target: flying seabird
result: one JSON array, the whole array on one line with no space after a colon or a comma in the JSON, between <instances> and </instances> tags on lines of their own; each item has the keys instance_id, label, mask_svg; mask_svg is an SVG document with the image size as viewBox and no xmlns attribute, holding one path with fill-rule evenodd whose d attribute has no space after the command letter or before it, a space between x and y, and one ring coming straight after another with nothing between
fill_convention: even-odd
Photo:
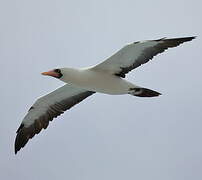
<instances>
[{"instance_id":1,"label":"flying seabird","mask_svg":"<svg viewBox=\"0 0 202 180\"><path fill-rule=\"evenodd\" d=\"M153 97L161 95L159 92L138 86L124 79L128 72L146 63L156 55L163 52L169 48L175 47L185 42L190 41L196 37L185 37L183 38L178 38L168 39L164 38L156 40L151 40L135 42L127 45L103 62L92 67L84 68L61 68L42 73L43 75L52 76L66 83L65 85L46 95L37 99L35 103L31 107L26 115L17 131L17 135L15 141L15 154L22 148L25 146L29 139L30 139L40 132L43 128L46 129L50 121L86 98L97 92L114 95L128 94L141 97Z\"/></svg>"}]
</instances>

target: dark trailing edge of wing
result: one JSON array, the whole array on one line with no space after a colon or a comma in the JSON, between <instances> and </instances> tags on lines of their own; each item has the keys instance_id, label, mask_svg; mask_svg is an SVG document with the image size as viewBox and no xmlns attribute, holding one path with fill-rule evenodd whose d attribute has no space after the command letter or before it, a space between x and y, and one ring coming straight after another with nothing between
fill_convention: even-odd
<instances>
[{"instance_id":1,"label":"dark trailing edge of wing","mask_svg":"<svg viewBox=\"0 0 202 180\"><path fill-rule=\"evenodd\" d=\"M73 106L77 104L89 96L95 93L95 92L90 91L86 91L86 92L81 93L63 100L64 101L58 102L57 102L49 107L49 108L44 115L43 113L38 119L35 119L34 123L27 127L22 123L16 132L17 134L15 141L15 154L22 148L25 146L29 139L30 139L40 132L42 129L46 129L49 123L49 121L51 121L56 117L63 113L67 110L71 108ZM28 111L34 110L38 109L33 107Z\"/></svg>"},{"instance_id":2,"label":"dark trailing edge of wing","mask_svg":"<svg viewBox=\"0 0 202 180\"><path fill-rule=\"evenodd\" d=\"M170 48L175 47L185 42L190 41L196 38L195 36L193 37L187 37L181 38L167 39L163 38L156 40L152 40L154 41L161 42L155 46L148 48L146 48L142 54L143 55L140 55L138 59L134 60L135 62L131 66L127 67L120 67L121 71L120 72L115 74L117 76L124 78L127 73L135 68L136 68L146 63L150 60L156 55L163 52L167 49ZM136 42L133 44L137 44L142 42Z\"/></svg>"}]
</instances>

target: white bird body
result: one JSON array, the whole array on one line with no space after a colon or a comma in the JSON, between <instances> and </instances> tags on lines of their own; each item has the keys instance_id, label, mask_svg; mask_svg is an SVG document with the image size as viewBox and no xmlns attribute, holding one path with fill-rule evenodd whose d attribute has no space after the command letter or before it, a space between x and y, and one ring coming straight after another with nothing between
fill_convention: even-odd
<instances>
[{"instance_id":1,"label":"white bird body","mask_svg":"<svg viewBox=\"0 0 202 180\"><path fill-rule=\"evenodd\" d=\"M29 139L30 139L40 132L42 129L46 129L50 121L86 98L97 92L114 95L127 94L140 97L153 97L161 95L158 92L138 86L124 79L126 74L130 71L146 63L156 55L163 52L169 48L175 47L185 42L190 41L196 37L186 37L184 38L166 39L164 38L156 40L141 41L127 45L106 60L96 66L78 69L74 68L62 68L42 73L42 74L54 77L59 79L67 84L44 96L39 98L31 107L26 115L17 131L17 135L15 141L15 153L25 146Z\"/></svg>"},{"instance_id":2,"label":"white bird body","mask_svg":"<svg viewBox=\"0 0 202 180\"><path fill-rule=\"evenodd\" d=\"M70 68L62 68L63 72L63 77L59 78L64 82L70 84L73 86L91 91L97 92L114 95L128 94L130 88L136 88L139 86L134 85L128 81L117 76L112 76L111 74L101 71L99 71L93 68L84 68L80 69Z\"/></svg>"}]
</instances>

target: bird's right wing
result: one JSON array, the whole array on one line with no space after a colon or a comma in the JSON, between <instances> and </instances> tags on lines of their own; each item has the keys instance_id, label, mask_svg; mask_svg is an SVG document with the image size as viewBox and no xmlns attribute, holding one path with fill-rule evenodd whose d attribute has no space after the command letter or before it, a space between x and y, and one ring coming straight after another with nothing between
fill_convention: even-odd
<instances>
[{"instance_id":1,"label":"bird's right wing","mask_svg":"<svg viewBox=\"0 0 202 180\"><path fill-rule=\"evenodd\" d=\"M51 121L56 117L63 113L65 111L69 109L73 106L77 104L95 92L89 91L75 87L72 86L68 84L65 85L46 95L38 99L30 109L24 118L20 126L17 131L17 135L15 141L15 153L25 146L29 139L31 139L34 135L39 133L42 129L42 128L46 129L49 123L49 121Z\"/></svg>"},{"instance_id":2,"label":"bird's right wing","mask_svg":"<svg viewBox=\"0 0 202 180\"><path fill-rule=\"evenodd\" d=\"M156 55L163 52L167 49L170 48L175 47L185 42L190 41L196 37L183 37L185 38L180 38L168 39L164 38L156 40L150 40L137 42L127 45L103 62L91 68L98 71L102 71L106 73L113 74L124 78L127 73L132 70L146 63L150 60Z\"/></svg>"}]
</instances>

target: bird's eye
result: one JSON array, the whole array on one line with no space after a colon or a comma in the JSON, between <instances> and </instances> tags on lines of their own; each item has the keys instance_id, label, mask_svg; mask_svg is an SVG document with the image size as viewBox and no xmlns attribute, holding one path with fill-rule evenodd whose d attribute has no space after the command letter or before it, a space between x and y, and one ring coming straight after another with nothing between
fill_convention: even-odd
<instances>
[{"instance_id":1,"label":"bird's eye","mask_svg":"<svg viewBox=\"0 0 202 180\"><path fill-rule=\"evenodd\" d=\"M59 73L61 73L61 70L59 69L55 69L54 72Z\"/></svg>"}]
</instances>

